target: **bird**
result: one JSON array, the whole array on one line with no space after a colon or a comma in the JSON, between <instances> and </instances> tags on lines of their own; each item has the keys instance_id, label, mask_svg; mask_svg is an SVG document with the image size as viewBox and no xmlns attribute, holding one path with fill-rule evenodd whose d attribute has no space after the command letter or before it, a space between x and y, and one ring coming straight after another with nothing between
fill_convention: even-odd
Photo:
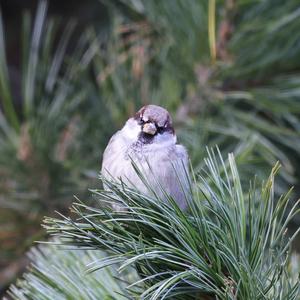
<instances>
[{"instance_id":1,"label":"bird","mask_svg":"<svg viewBox=\"0 0 300 300\"><path fill-rule=\"evenodd\" d=\"M102 176L106 179L110 179L119 180L131 187L146 195L153 194L159 195L159 199L164 199L166 194L174 199L182 210L186 210L188 205L188 199L190 194L188 164L189 159L186 148L182 145L177 143L177 139L173 125L172 119L168 111L163 107L151 104L143 107L132 117L129 118L121 130L117 131L111 138L103 153L103 157L101 171ZM152 192L150 191L136 171L133 164L141 171L143 176L150 184ZM116 210L123 210L118 204L112 206Z\"/></svg>"}]
</instances>

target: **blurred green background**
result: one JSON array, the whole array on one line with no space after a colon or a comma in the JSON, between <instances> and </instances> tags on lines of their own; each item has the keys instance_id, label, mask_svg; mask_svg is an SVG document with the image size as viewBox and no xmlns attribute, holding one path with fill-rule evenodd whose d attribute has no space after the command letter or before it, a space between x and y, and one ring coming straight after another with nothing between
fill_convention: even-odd
<instances>
[{"instance_id":1,"label":"blurred green background","mask_svg":"<svg viewBox=\"0 0 300 300\"><path fill-rule=\"evenodd\" d=\"M27 264L24 254L35 241L43 238L45 234L39 225L44 215L53 215L55 210L66 213L74 195L82 197L99 184L96 179L101 165L101 155L111 135L137 110L145 104L152 103L164 106L172 113L179 141L188 148L191 161L196 171L201 170L207 147L218 145L223 154L234 151L243 182L248 183L255 173L260 181L265 179L276 161L280 161L282 168L276 183L276 193L280 195L294 185L293 198L299 198L300 188L300 5L298 0L281 1L229 0L220 1L180 0L112 0L64 1L2 0L1 5L0 47L0 288L3 292ZM296 217L291 232L300 226L300 218Z\"/></svg>"}]
</instances>

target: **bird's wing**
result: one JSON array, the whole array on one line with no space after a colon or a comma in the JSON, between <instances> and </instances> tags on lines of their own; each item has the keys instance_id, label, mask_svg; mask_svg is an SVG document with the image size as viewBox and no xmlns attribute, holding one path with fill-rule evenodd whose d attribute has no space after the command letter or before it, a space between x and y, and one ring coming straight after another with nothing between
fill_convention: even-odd
<instances>
[{"instance_id":1,"label":"bird's wing","mask_svg":"<svg viewBox=\"0 0 300 300\"><path fill-rule=\"evenodd\" d=\"M186 150L184 146L180 145L176 145L174 156L171 158L172 166L172 170L168 171L167 180L169 181L168 185L170 186L170 194L177 202L182 209L186 209L188 199L191 195L190 190L190 180L188 166L188 155Z\"/></svg>"},{"instance_id":2,"label":"bird's wing","mask_svg":"<svg viewBox=\"0 0 300 300\"><path fill-rule=\"evenodd\" d=\"M188 171L188 166L189 162L188 162L189 160L187 151L185 147L179 144L176 144L176 153L177 159L181 161L183 164L186 170Z\"/></svg>"},{"instance_id":3,"label":"bird's wing","mask_svg":"<svg viewBox=\"0 0 300 300\"><path fill-rule=\"evenodd\" d=\"M103 157L102 162L101 172L104 172L105 170L109 170L113 159L116 157L119 147L117 146L118 142L118 136L120 132L121 131L118 131L111 137L108 144L103 153Z\"/></svg>"}]
</instances>

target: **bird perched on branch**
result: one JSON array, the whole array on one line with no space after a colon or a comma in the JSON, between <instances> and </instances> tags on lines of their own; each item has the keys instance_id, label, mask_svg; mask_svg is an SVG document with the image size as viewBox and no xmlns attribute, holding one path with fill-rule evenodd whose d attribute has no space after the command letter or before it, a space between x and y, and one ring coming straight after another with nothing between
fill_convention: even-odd
<instances>
[{"instance_id":1,"label":"bird perched on branch","mask_svg":"<svg viewBox=\"0 0 300 300\"><path fill-rule=\"evenodd\" d=\"M145 194L151 194L151 193L139 176L133 166L134 163L158 195L163 198L166 193L176 201L181 209L186 209L187 205L187 200L190 194L189 188L188 167L188 157L187 152L184 146L177 144L177 138L172 123L171 117L168 111L160 106L152 105L147 105L142 108L132 117L128 119L123 128L113 135L108 144L104 152L102 166L102 175L107 179L111 178L121 180L130 186L135 188ZM113 208L117 209L122 209L116 205Z\"/></svg>"}]
</instances>

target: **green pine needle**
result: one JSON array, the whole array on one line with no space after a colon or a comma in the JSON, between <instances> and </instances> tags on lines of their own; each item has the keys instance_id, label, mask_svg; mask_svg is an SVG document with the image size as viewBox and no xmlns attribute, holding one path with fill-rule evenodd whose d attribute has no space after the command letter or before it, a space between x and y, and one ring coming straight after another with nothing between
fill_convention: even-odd
<instances>
[{"instance_id":1,"label":"green pine needle","mask_svg":"<svg viewBox=\"0 0 300 300\"><path fill-rule=\"evenodd\" d=\"M15 285L11 286L8 293L13 299L24 300L34 299L45 300L60 300L67 299L90 300L100 299L107 300L124 300L129 298L125 288L136 276L133 271L121 277L113 268L104 268L100 271L92 273L86 273L87 265L92 261L97 261L106 257L105 253L99 251L77 250L70 250L62 249L54 245L42 245L32 249L29 254L29 258L33 262L28 271Z\"/></svg>"},{"instance_id":2,"label":"green pine needle","mask_svg":"<svg viewBox=\"0 0 300 300\"><path fill-rule=\"evenodd\" d=\"M44 226L50 234L58 235L62 244L85 248L107 250L110 256L92 265L89 271L94 271L108 265L121 264L118 270L123 271L130 267L135 267L141 278L136 284L144 283L144 292L140 295L141 299L199 299L200 295L209 295L224 299L283 299L288 300L297 299L300 285L299 280L293 281L288 274L290 240L286 235L286 228L292 217L299 212L298 204L294 205L287 218L284 217L289 200L287 195L282 197L276 202L274 196L274 178L279 168L279 164L275 165L268 179L259 190L256 185L249 186L249 191L242 190L239 176L233 156L229 155L229 168L223 168L226 164L221 157L210 150L206 163L206 167L199 175L199 183L195 183L198 191L189 204L189 212L183 213L172 199L166 200L144 195L121 184L103 179L110 191L98 190L93 192L99 200L99 207L91 207L79 201L72 206L78 220L64 217L60 219L45 218ZM109 204L117 201L127 209L123 211L112 211Z\"/></svg>"}]
</instances>

